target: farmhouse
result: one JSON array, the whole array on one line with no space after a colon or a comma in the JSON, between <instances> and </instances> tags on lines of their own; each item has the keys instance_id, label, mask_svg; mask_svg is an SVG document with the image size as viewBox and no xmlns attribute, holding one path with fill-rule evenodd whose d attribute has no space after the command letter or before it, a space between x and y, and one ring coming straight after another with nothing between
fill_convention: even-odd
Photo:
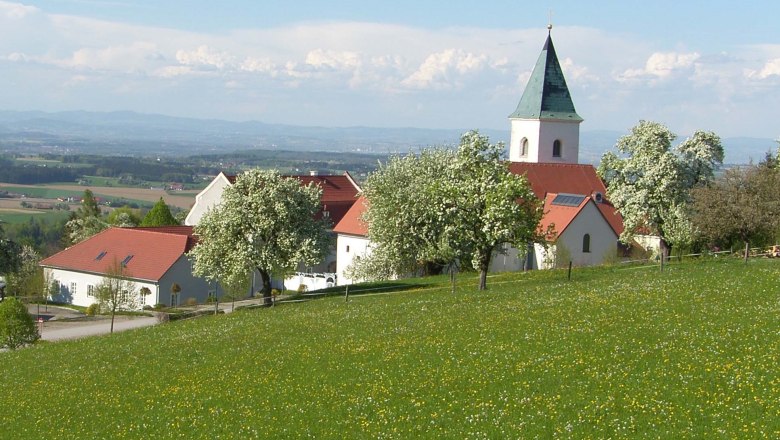
<instances>
[{"instance_id":1,"label":"farmhouse","mask_svg":"<svg viewBox=\"0 0 780 440\"><path fill-rule=\"evenodd\" d=\"M206 302L209 297L221 292L218 286L192 275L191 264L186 254L197 242L190 226L166 226L168 227L128 228L111 227L40 262L47 280L56 281L60 286L59 294L53 300L86 307L96 302L95 291L107 275L121 268L122 273L135 286L129 294L138 296L138 307L159 305L176 306L191 298L201 303ZM145 297L139 294L142 287L147 287L151 293ZM180 292L171 292L174 283L180 287Z\"/></svg>"},{"instance_id":2,"label":"farmhouse","mask_svg":"<svg viewBox=\"0 0 780 440\"><path fill-rule=\"evenodd\" d=\"M331 225L337 225L355 203L361 189L348 172L341 175L319 175L316 171L306 175L286 176L299 180L303 186L312 183L322 188L321 208L316 217L329 219ZM308 290L317 289L335 285L337 281L337 253L334 246L323 262L317 265L308 267L301 266L294 275L284 280L275 280L271 283L276 287L296 290L303 285ZM205 213L219 204L224 190L236 181L236 176L220 173L207 187L196 196L196 201L185 220L185 225L196 226Z\"/></svg>"}]
</instances>

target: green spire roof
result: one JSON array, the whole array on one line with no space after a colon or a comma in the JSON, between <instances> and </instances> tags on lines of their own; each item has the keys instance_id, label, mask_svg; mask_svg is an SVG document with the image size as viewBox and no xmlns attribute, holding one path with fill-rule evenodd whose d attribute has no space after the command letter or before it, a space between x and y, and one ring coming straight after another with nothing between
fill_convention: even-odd
<instances>
[{"instance_id":1,"label":"green spire roof","mask_svg":"<svg viewBox=\"0 0 780 440\"><path fill-rule=\"evenodd\" d=\"M577 114L549 34L516 110L508 118L533 119L551 119L577 121L584 120Z\"/></svg>"}]
</instances>

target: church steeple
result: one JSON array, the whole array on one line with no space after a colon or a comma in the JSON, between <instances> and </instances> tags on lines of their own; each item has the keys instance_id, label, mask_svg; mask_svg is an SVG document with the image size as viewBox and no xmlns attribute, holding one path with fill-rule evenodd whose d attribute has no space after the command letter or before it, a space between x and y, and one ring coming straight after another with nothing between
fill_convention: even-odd
<instances>
[{"instance_id":1,"label":"church steeple","mask_svg":"<svg viewBox=\"0 0 780 440\"><path fill-rule=\"evenodd\" d=\"M512 134L510 142L510 160L522 162L555 162L578 163L579 124L584 120L577 114L568 88L549 31L548 36L515 112L509 116L512 126Z\"/></svg>"}]
</instances>

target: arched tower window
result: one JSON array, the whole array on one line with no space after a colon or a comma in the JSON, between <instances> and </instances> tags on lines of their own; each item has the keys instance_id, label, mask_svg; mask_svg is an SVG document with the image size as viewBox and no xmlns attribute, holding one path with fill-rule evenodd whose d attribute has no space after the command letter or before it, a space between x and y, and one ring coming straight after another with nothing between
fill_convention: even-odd
<instances>
[{"instance_id":1,"label":"arched tower window","mask_svg":"<svg viewBox=\"0 0 780 440\"><path fill-rule=\"evenodd\" d=\"M528 139L524 137L521 141L520 156L524 157L528 155L528 143L529 145Z\"/></svg>"},{"instance_id":2,"label":"arched tower window","mask_svg":"<svg viewBox=\"0 0 780 440\"><path fill-rule=\"evenodd\" d=\"M590 235L586 233L583 237L582 252L585 253L590 253Z\"/></svg>"},{"instance_id":3,"label":"arched tower window","mask_svg":"<svg viewBox=\"0 0 780 440\"><path fill-rule=\"evenodd\" d=\"M553 151L552 156L555 157L561 157L561 141L557 139L556 139L553 144Z\"/></svg>"}]
</instances>

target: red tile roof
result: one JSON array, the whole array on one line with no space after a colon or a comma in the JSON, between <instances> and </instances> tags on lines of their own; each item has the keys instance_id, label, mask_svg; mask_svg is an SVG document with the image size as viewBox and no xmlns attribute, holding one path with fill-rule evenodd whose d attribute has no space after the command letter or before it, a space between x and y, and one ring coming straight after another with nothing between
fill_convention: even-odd
<instances>
[{"instance_id":1,"label":"red tile roof","mask_svg":"<svg viewBox=\"0 0 780 440\"><path fill-rule=\"evenodd\" d=\"M328 210L328 216L334 225L338 224L357 199L360 189L348 173L341 175L319 175L315 176L307 175L297 175L283 176L290 178L296 178L301 181L302 186L312 183L321 187L322 191L321 201L322 209L315 217L320 219L323 215L323 211ZM233 175L224 175L232 185L235 183L237 176Z\"/></svg>"},{"instance_id":2,"label":"red tile roof","mask_svg":"<svg viewBox=\"0 0 780 440\"><path fill-rule=\"evenodd\" d=\"M362 195L350 208L343 217L339 223L337 223L333 230L334 232L344 234L360 236L367 236L368 232L367 224L360 219L366 208L366 200Z\"/></svg>"},{"instance_id":3,"label":"red tile roof","mask_svg":"<svg viewBox=\"0 0 780 440\"><path fill-rule=\"evenodd\" d=\"M611 203L606 198L606 188L592 165L579 164L535 163L516 162L510 164L510 171L515 174L526 176L536 196L541 199L545 199L548 193L563 193L589 195L598 192L604 196L603 202L595 204L617 235L621 235L623 228L622 218Z\"/></svg>"},{"instance_id":4,"label":"red tile roof","mask_svg":"<svg viewBox=\"0 0 780 440\"><path fill-rule=\"evenodd\" d=\"M570 206L551 204L558 194L556 193L548 193L545 198L544 203L544 215L540 224L541 231L546 231L550 225L554 225L554 229L556 236L560 236L575 218L592 199L588 196L585 196L578 206ZM556 237L549 237L548 238L553 239Z\"/></svg>"},{"instance_id":5,"label":"red tile roof","mask_svg":"<svg viewBox=\"0 0 780 440\"><path fill-rule=\"evenodd\" d=\"M177 227L145 228L124 228L112 227L43 260L39 265L43 266L89 273L106 274L112 266L125 260L129 256L133 256L126 264L125 275L137 279L159 281L163 276L182 255L190 250L196 241L192 234L192 226L179 226Z\"/></svg>"}]
</instances>

